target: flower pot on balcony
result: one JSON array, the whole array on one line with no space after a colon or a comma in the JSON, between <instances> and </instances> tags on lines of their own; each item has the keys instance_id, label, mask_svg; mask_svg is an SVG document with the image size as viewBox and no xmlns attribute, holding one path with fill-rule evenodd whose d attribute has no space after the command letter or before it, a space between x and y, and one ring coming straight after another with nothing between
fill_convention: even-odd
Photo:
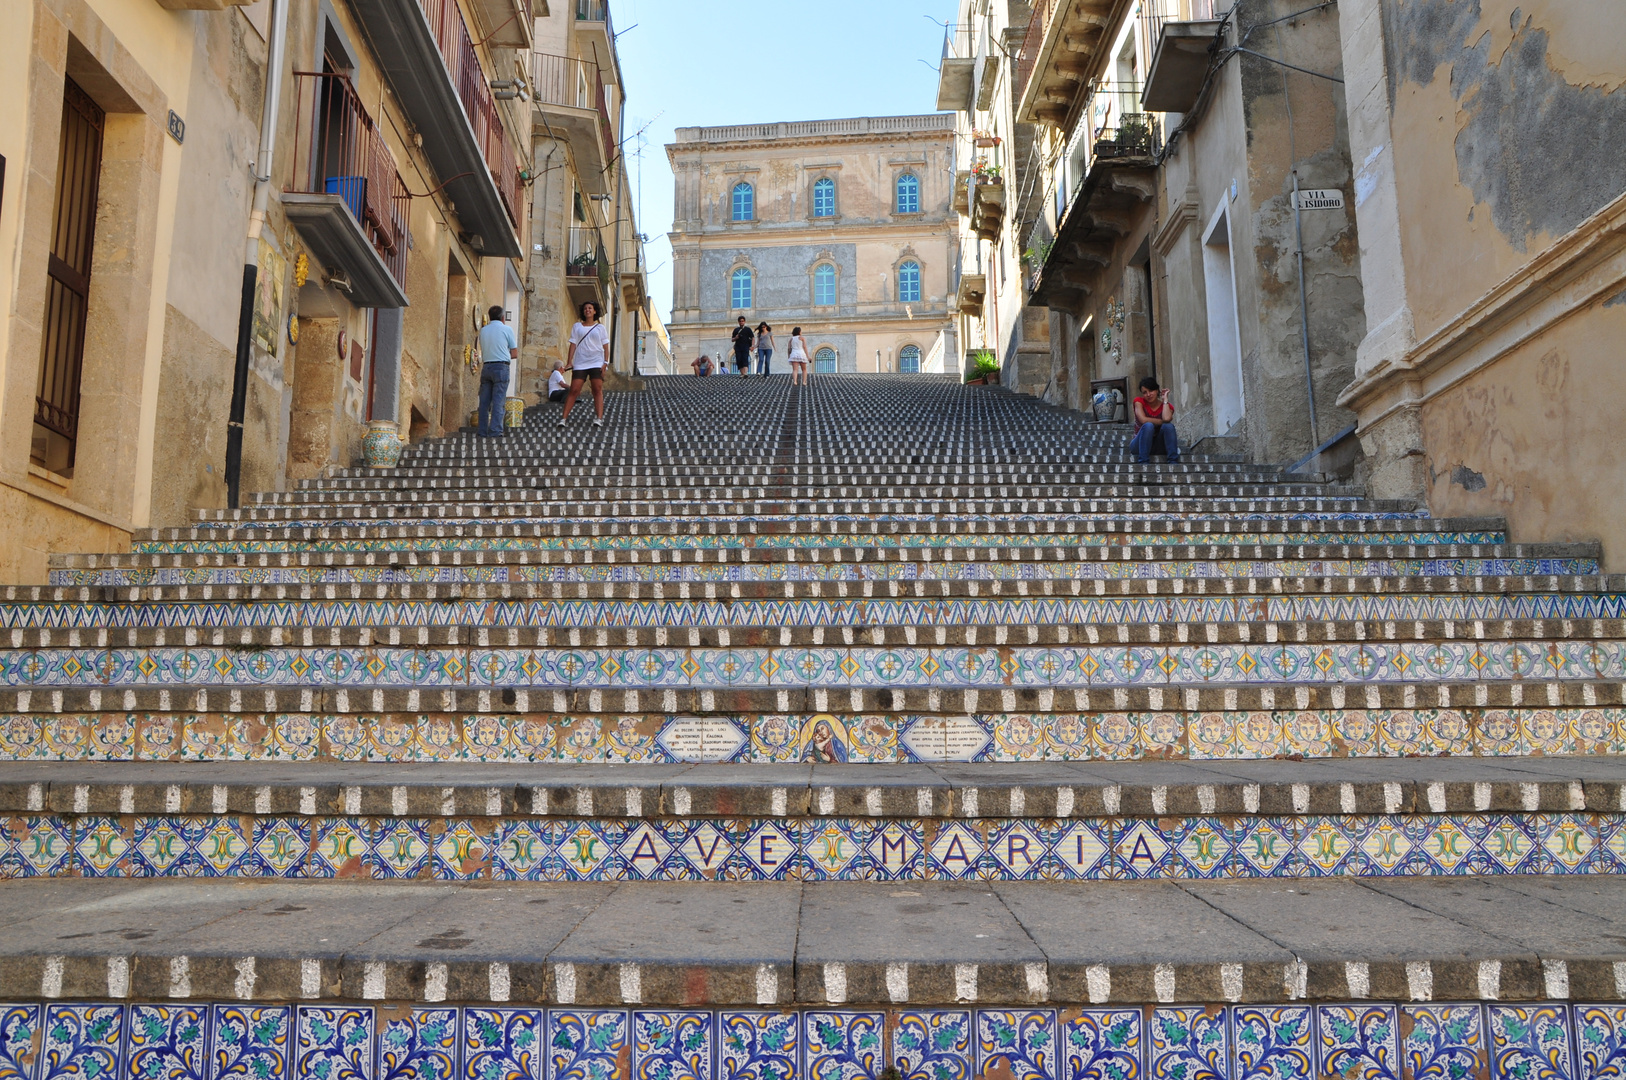
<instances>
[{"instance_id":1,"label":"flower pot on balcony","mask_svg":"<svg viewBox=\"0 0 1626 1080\"><path fill-rule=\"evenodd\" d=\"M393 421L370 421L363 442L363 452L366 465L370 468L395 468L405 445L399 434L399 426Z\"/></svg>"}]
</instances>

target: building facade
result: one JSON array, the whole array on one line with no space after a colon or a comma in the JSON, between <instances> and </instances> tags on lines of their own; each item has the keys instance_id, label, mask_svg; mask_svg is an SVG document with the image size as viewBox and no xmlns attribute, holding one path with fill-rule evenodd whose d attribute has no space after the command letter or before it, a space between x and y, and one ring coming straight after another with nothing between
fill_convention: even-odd
<instances>
[{"instance_id":1,"label":"building facade","mask_svg":"<svg viewBox=\"0 0 1626 1080\"><path fill-rule=\"evenodd\" d=\"M777 346L772 370L785 372L789 332L800 325L813 352L815 372L943 372L945 357L956 355L949 305L955 262L950 115L928 114L709 128L681 128L667 150L675 175L675 219L672 229L674 292L669 330L674 368L684 372L700 354L725 355L739 315L753 327L764 321L773 326Z\"/></svg>"}]
</instances>

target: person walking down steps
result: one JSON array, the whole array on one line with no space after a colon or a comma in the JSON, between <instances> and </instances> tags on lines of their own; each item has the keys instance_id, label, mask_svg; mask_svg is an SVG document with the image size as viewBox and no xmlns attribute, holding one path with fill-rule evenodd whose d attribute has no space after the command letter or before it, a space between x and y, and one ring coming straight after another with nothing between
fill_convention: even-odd
<instances>
[{"instance_id":1,"label":"person walking down steps","mask_svg":"<svg viewBox=\"0 0 1626 1080\"><path fill-rule=\"evenodd\" d=\"M479 331L478 340L482 361L477 418L477 436L495 438L504 436L505 405L512 364L518 357L517 340L513 330L504 321L504 308L494 304L488 311L489 322Z\"/></svg>"},{"instance_id":2,"label":"person walking down steps","mask_svg":"<svg viewBox=\"0 0 1626 1080\"><path fill-rule=\"evenodd\" d=\"M764 321L758 325L755 336L755 350L758 362L757 369L757 375L765 377L769 375L771 362L774 350L774 340L771 326Z\"/></svg>"},{"instance_id":3,"label":"person walking down steps","mask_svg":"<svg viewBox=\"0 0 1626 1080\"><path fill-rule=\"evenodd\" d=\"M599 320L598 306L592 301L586 301L580 307L580 321L571 329L569 350L567 361L572 372L571 383L558 426L564 428L585 381L591 380L595 414L593 426L602 427L604 423L604 368L608 361L609 343L607 330Z\"/></svg>"},{"instance_id":4,"label":"person walking down steps","mask_svg":"<svg viewBox=\"0 0 1626 1080\"><path fill-rule=\"evenodd\" d=\"M800 327L793 328L789 344L788 359L791 367L792 385L797 385L799 380L802 385L810 385L808 371L808 345Z\"/></svg>"},{"instance_id":5,"label":"person walking down steps","mask_svg":"<svg viewBox=\"0 0 1626 1080\"><path fill-rule=\"evenodd\" d=\"M735 356L735 362L741 377L748 377L750 372L750 363L751 353L755 343L755 333L750 329L744 316L739 316L737 326L732 335L732 344Z\"/></svg>"}]
</instances>

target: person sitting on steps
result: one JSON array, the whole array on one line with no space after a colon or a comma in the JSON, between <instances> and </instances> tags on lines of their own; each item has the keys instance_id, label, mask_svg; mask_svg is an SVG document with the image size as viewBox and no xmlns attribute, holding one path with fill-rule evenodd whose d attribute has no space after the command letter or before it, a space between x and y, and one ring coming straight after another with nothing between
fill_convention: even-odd
<instances>
[{"instance_id":1,"label":"person sitting on steps","mask_svg":"<svg viewBox=\"0 0 1626 1080\"><path fill-rule=\"evenodd\" d=\"M567 391L567 381L563 371L563 364L556 361L548 381L548 401L556 403L564 401Z\"/></svg>"},{"instance_id":2,"label":"person sitting on steps","mask_svg":"<svg viewBox=\"0 0 1626 1080\"><path fill-rule=\"evenodd\" d=\"M1173 422L1174 408L1166 393L1160 388L1156 379L1149 376L1140 381L1140 395L1133 400L1133 410L1136 428L1130 444L1138 463L1147 464L1152 453L1160 451L1166 455L1169 463L1178 463L1179 455L1176 431Z\"/></svg>"},{"instance_id":3,"label":"person sitting on steps","mask_svg":"<svg viewBox=\"0 0 1626 1080\"><path fill-rule=\"evenodd\" d=\"M704 377L712 375L712 362L708 354L703 354L690 364L694 374L698 377Z\"/></svg>"}]
</instances>

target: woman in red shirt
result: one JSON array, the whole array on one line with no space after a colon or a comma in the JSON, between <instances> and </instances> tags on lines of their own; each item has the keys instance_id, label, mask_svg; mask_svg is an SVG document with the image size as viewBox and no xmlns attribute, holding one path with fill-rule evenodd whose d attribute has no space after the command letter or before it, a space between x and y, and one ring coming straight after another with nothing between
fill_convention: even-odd
<instances>
[{"instance_id":1,"label":"woman in red shirt","mask_svg":"<svg viewBox=\"0 0 1626 1080\"><path fill-rule=\"evenodd\" d=\"M1130 445L1139 463L1148 463L1152 453L1160 451L1165 453L1170 464L1179 461L1179 450L1175 428L1173 423L1174 409L1165 392L1161 390L1155 378L1147 377L1140 381L1141 394L1133 400L1133 410L1136 426Z\"/></svg>"}]
</instances>

